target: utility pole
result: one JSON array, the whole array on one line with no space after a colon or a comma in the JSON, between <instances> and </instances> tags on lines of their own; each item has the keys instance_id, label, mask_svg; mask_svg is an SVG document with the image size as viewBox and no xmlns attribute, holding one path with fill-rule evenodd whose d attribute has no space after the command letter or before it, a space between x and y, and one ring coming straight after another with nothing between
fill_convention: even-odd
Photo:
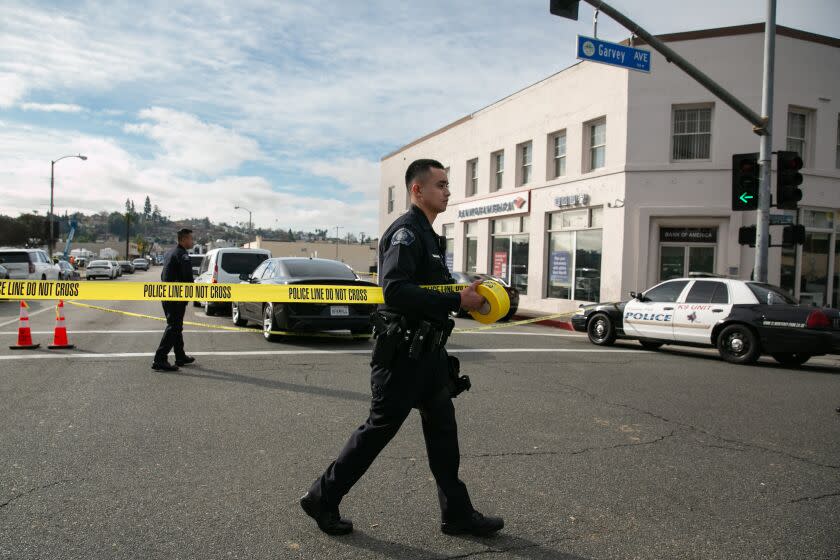
<instances>
[{"instance_id":1,"label":"utility pole","mask_svg":"<svg viewBox=\"0 0 840 560\"><path fill-rule=\"evenodd\" d=\"M770 241L769 236L769 214L771 199L772 131L774 79L776 0L767 0L767 17L765 25L762 98L762 116L765 120L765 131L760 140L760 150L759 154L760 170L756 236L756 249L754 271L754 279L759 282L767 282L768 276L768 258Z\"/></svg>"},{"instance_id":2,"label":"utility pole","mask_svg":"<svg viewBox=\"0 0 840 560\"><path fill-rule=\"evenodd\" d=\"M339 253L339 249L340 239L338 236L338 230L341 229L345 229L341 226L335 226L336 232L336 259L338 259Z\"/></svg>"},{"instance_id":3,"label":"utility pole","mask_svg":"<svg viewBox=\"0 0 840 560\"><path fill-rule=\"evenodd\" d=\"M130 226L131 216L130 212L126 212L126 244L125 259L128 260L130 259L129 254L130 232Z\"/></svg>"}]
</instances>

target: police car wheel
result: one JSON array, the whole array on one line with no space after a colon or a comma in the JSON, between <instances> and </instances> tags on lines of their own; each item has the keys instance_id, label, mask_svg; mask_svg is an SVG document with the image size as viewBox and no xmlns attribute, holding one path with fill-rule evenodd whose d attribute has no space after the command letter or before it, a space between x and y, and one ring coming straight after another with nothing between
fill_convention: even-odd
<instances>
[{"instance_id":1,"label":"police car wheel","mask_svg":"<svg viewBox=\"0 0 840 560\"><path fill-rule=\"evenodd\" d=\"M276 323L272 304L265 304L263 311L263 333L265 340L272 342L280 340L280 336L271 332L279 330Z\"/></svg>"},{"instance_id":2,"label":"police car wheel","mask_svg":"<svg viewBox=\"0 0 840 560\"><path fill-rule=\"evenodd\" d=\"M616 338L615 329L611 320L606 314L598 313L593 316L590 320L587 327L587 332L589 339L593 344L606 346L611 345L615 342Z\"/></svg>"},{"instance_id":3,"label":"police car wheel","mask_svg":"<svg viewBox=\"0 0 840 560\"><path fill-rule=\"evenodd\" d=\"M726 327L720 334L718 338L717 344L720 355L725 360L732 363L741 364L751 364L756 362L760 355L760 348L758 338L750 328L745 325L736 324Z\"/></svg>"},{"instance_id":4,"label":"police car wheel","mask_svg":"<svg viewBox=\"0 0 840 560\"><path fill-rule=\"evenodd\" d=\"M804 364L812 357L810 354L802 353L775 353L771 354L774 359L781 364L789 366L798 366Z\"/></svg>"},{"instance_id":5,"label":"police car wheel","mask_svg":"<svg viewBox=\"0 0 840 560\"><path fill-rule=\"evenodd\" d=\"M639 342L644 349L649 350L657 350L664 344L660 342L641 340Z\"/></svg>"},{"instance_id":6,"label":"police car wheel","mask_svg":"<svg viewBox=\"0 0 840 560\"><path fill-rule=\"evenodd\" d=\"M211 305L211 303L207 301L205 308L205 315L208 316L213 316L217 313L216 312L215 306Z\"/></svg>"},{"instance_id":7,"label":"police car wheel","mask_svg":"<svg viewBox=\"0 0 840 560\"><path fill-rule=\"evenodd\" d=\"M247 325L247 320L243 319L238 305L236 302L233 302L232 305L231 315L233 324L238 327L242 327Z\"/></svg>"}]
</instances>

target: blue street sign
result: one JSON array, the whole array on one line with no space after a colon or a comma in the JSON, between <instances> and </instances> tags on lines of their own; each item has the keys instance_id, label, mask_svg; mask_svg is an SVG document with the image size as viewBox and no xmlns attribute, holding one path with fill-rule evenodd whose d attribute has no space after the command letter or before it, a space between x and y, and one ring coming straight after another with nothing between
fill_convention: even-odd
<instances>
[{"instance_id":1,"label":"blue street sign","mask_svg":"<svg viewBox=\"0 0 840 560\"><path fill-rule=\"evenodd\" d=\"M651 57L651 51L644 50L585 36L578 36L577 49L577 58L643 72L650 73Z\"/></svg>"}]
</instances>

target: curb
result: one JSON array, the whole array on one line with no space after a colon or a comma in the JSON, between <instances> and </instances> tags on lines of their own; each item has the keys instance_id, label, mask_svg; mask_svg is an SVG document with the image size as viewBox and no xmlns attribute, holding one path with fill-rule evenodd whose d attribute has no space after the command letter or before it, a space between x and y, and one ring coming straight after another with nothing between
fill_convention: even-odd
<instances>
[{"instance_id":1,"label":"curb","mask_svg":"<svg viewBox=\"0 0 840 560\"><path fill-rule=\"evenodd\" d=\"M562 321L553 319L549 319L541 321L536 322L533 324L544 326L570 331L574 331L574 329L571 322ZM526 320L534 317L529 316L514 314L511 320Z\"/></svg>"}]
</instances>

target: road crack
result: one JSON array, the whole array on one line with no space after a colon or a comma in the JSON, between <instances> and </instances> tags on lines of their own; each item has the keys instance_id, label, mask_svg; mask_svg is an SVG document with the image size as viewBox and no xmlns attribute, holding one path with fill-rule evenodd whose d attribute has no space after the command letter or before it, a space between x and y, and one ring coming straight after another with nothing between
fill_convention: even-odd
<instances>
[{"instance_id":1,"label":"road crack","mask_svg":"<svg viewBox=\"0 0 840 560\"><path fill-rule=\"evenodd\" d=\"M835 497L840 497L840 491L836 492L830 493L817 496L807 496L794 499L787 502L789 504L802 502L805 501L815 501L828 498Z\"/></svg>"},{"instance_id":2,"label":"road crack","mask_svg":"<svg viewBox=\"0 0 840 560\"><path fill-rule=\"evenodd\" d=\"M14 496L5 502L0 503L0 509L5 507L16 501L33 493L50 488L57 485L69 482L72 482L72 479L64 479L40 486L32 488L15 496Z\"/></svg>"}]
</instances>

